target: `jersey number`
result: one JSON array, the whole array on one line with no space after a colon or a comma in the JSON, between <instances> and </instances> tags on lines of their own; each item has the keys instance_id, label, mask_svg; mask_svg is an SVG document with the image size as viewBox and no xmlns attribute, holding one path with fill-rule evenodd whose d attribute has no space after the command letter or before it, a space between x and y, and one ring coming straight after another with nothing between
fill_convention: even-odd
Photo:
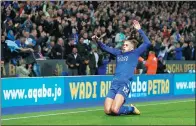
<instances>
[{"instance_id":1,"label":"jersey number","mask_svg":"<svg viewBox=\"0 0 196 126\"><path fill-rule=\"evenodd\" d=\"M129 89L128 88L124 86L123 90L122 91L126 94L124 95L128 95L129 91Z\"/></svg>"}]
</instances>

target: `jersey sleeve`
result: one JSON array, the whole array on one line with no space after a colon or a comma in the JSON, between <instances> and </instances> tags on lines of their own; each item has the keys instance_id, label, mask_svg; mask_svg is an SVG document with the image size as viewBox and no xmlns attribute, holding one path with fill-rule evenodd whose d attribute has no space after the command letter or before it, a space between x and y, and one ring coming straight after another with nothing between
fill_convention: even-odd
<instances>
[{"instance_id":1,"label":"jersey sleeve","mask_svg":"<svg viewBox=\"0 0 196 126\"><path fill-rule=\"evenodd\" d=\"M117 49L107 46L101 42L98 42L98 45L104 50L116 56L116 55L120 54L121 51L118 49Z\"/></svg>"},{"instance_id":2,"label":"jersey sleeve","mask_svg":"<svg viewBox=\"0 0 196 126\"><path fill-rule=\"evenodd\" d=\"M151 44L150 40L148 38L145 34L143 30L142 29L138 30L138 31L142 37L143 38L143 42L136 50L137 54L140 55L145 51L146 51L146 50Z\"/></svg>"}]
</instances>

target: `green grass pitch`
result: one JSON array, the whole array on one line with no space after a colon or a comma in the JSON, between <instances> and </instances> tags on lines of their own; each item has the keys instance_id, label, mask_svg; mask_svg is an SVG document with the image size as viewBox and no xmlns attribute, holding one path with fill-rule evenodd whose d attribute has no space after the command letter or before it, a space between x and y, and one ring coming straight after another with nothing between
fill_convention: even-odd
<instances>
[{"instance_id":1,"label":"green grass pitch","mask_svg":"<svg viewBox=\"0 0 196 126\"><path fill-rule=\"evenodd\" d=\"M138 108L141 112L141 115L135 115L113 116L109 116L105 115L103 111L103 107L87 108L83 108L64 110L53 111L34 113L19 114L15 115L10 115L2 116L2 122L0 122L4 125L68 125L66 124L73 125L128 125L195 125L195 99L183 99L179 100L175 100L150 102L137 103L134 103Z\"/></svg>"}]
</instances>

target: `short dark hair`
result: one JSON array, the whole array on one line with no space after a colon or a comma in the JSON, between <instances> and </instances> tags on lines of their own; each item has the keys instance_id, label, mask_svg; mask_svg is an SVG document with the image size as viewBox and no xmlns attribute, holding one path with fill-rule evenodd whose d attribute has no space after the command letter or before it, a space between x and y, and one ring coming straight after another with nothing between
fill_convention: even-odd
<instances>
[{"instance_id":1,"label":"short dark hair","mask_svg":"<svg viewBox=\"0 0 196 126\"><path fill-rule=\"evenodd\" d=\"M124 43L126 41L132 43L134 45L134 49L137 48L138 42L136 39L133 39L129 40L124 40Z\"/></svg>"}]
</instances>

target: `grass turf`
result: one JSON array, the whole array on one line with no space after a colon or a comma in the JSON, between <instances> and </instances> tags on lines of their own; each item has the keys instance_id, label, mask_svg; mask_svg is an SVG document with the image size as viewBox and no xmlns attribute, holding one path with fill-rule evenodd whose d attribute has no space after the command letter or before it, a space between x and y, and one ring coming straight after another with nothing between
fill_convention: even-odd
<instances>
[{"instance_id":1,"label":"grass turf","mask_svg":"<svg viewBox=\"0 0 196 126\"><path fill-rule=\"evenodd\" d=\"M195 125L195 100L193 99L185 99L183 100L162 101L154 102L148 102L135 104L141 112L141 115L135 115L113 116L109 116L105 115L103 111L103 107L89 108L83 108L68 110L62 110L45 112L33 113L20 114L14 115L10 115L2 116L2 124L5 125L69 125L94 125L149 125Z\"/></svg>"}]
</instances>

